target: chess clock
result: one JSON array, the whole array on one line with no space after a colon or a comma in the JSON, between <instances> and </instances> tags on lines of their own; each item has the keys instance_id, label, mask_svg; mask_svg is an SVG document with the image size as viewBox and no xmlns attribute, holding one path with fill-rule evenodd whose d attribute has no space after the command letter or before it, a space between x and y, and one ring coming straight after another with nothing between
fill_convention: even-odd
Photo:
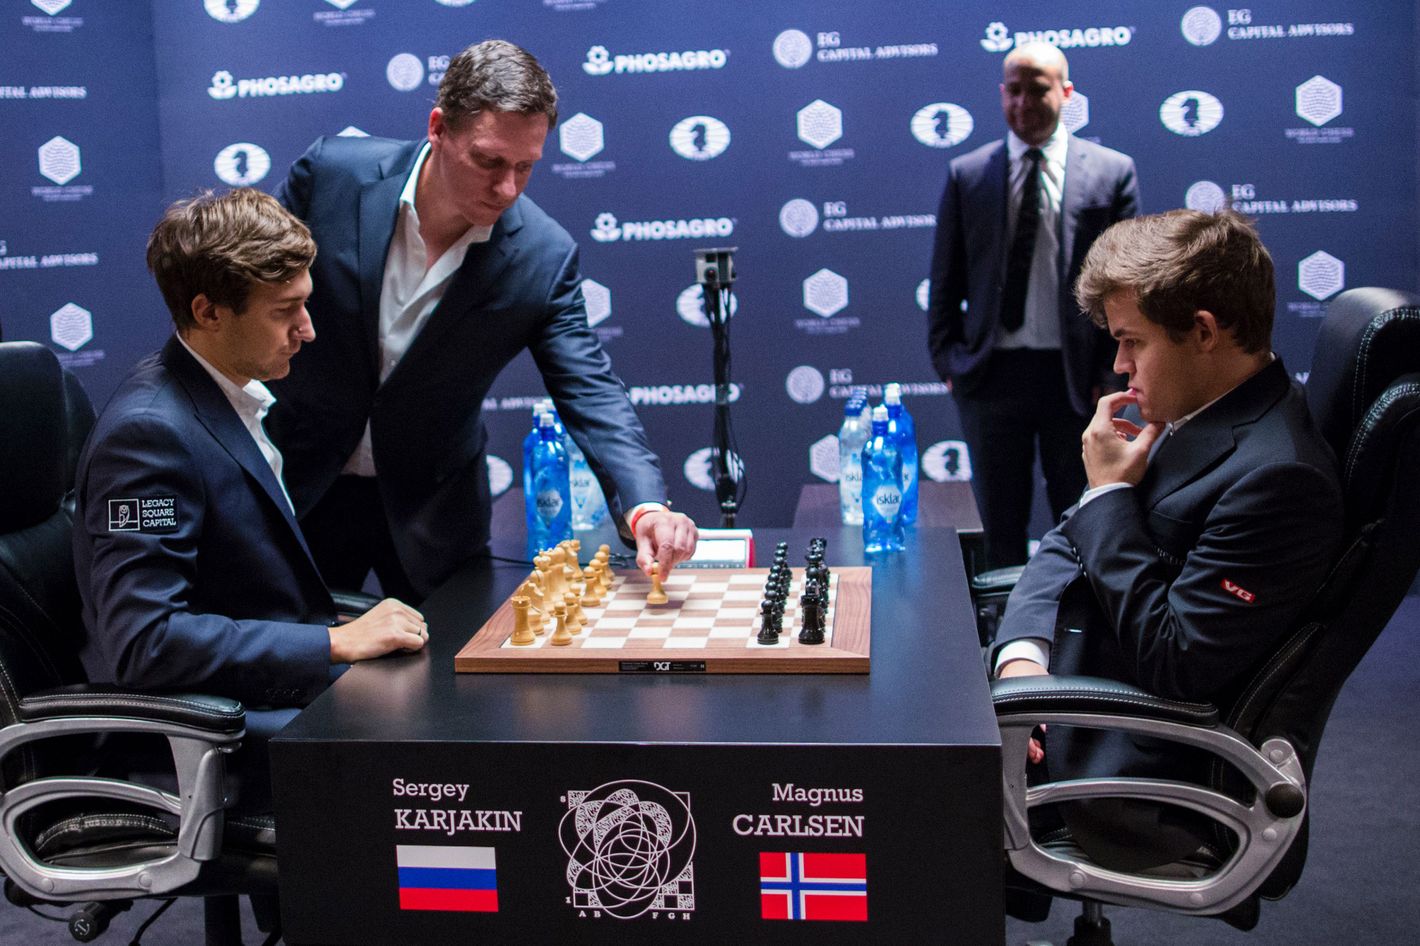
<instances>
[{"instance_id":1,"label":"chess clock","mask_svg":"<svg viewBox=\"0 0 1420 946\"><path fill-rule=\"evenodd\" d=\"M739 568L754 567L754 547L752 531L748 529L700 529L696 550L693 556L678 567L685 568Z\"/></svg>"}]
</instances>

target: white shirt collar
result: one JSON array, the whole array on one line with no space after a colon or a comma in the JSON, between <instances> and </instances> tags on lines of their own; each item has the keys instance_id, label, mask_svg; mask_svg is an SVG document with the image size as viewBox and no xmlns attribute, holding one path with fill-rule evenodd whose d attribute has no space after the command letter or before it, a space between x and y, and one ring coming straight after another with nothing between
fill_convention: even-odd
<instances>
[{"instance_id":1,"label":"white shirt collar","mask_svg":"<svg viewBox=\"0 0 1420 946\"><path fill-rule=\"evenodd\" d=\"M1057 123L1056 129L1046 141L1038 146L1044 155L1046 160L1055 165L1064 167L1068 150L1069 132L1062 121ZM1027 144L1012 131L1008 130L1007 135L1008 156L1012 163L1017 162L1032 146Z\"/></svg>"},{"instance_id":2,"label":"white shirt collar","mask_svg":"<svg viewBox=\"0 0 1420 946\"><path fill-rule=\"evenodd\" d=\"M187 343L181 334L176 334L177 339L216 383L238 414L244 417L254 417L258 420L262 419L276 401L275 396L258 379L252 379L243 387L236 384L210 363Z\"/></svg>"}]
</instances>

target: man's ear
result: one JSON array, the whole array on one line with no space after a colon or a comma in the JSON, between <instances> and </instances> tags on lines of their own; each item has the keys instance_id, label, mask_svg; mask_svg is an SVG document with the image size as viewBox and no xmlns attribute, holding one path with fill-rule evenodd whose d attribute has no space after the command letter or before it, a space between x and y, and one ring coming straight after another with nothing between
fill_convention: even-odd
<instances>
[{"instance_id":1,"label":"man's ear","mask_svg":"<svg viewBox=\"0 0 1420 946\"><path fill-rule=\"evenodd\" d=\"M191 313L198 328L208 330L215 329L220 323L220 317L217 304L204 294L200 293L193 298L190 304Z\"/></svg>"},{"instance_id":2,"label":"man's ear","mask_svg":"<svg viewBox=\"0 0 1420 946\"><path fill-rule=\"evenodd\" d=\"M1207 310L1199 310L1195 311L1193 333L1201 351L1212 351L1221 343L1221 330L1213 313Z\"/></svg>"}]
</instances>

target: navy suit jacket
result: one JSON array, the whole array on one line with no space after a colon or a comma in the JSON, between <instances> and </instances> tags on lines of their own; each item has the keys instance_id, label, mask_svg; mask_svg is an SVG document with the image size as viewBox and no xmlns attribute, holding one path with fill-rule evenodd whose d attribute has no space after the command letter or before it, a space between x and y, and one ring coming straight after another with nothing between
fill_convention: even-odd
<instances>
[{"instance_id":1,"label":"navy suit jacket","mask_svg":"<svg viewBox=\"0 0 1420 946\"><path fill-rule=\"evenodd\" d=\"M938 212L932 263L929 314L929 349L939 377L952 383L954 390L967 395L980 383L1000 331L999 312L1006 267L1009 200L1009 160L1005 141L998 139L952 161ZM1133 160L1120 152L1069 136L1058 234L1059 318L1067 386L1073 407L1081 416L1093 413L1091 387L1111 382L1114 347L1109 338L1083 315L1074 301L1073 288L1086 255L1094 240L1113 223L1137 215L1140 200Z\"/></svg>"},{"instance_id":2,"label":"navy suit jacket","mask_svg":"<svg viewBox=\"0 0 1420 946\"><path fill-rule=\"evenodd\" d=\"M204 368L173 337L161 351L143 360L118 388L97 422L79 461L74 553L87 637L80 656L90 679L143 689L200 691L237 698L252 707L304 705L329 684L331 673L328 627L336 611L275 477L241 419Z\"/></svg>"},{"instance_id":3,"label":"navy suit jacket","mask_svg":"<svg viewBox=\"0 0 1420 946\"><path fill-rule=\"evenodd\" d=\"M395 227L399 197L423 143L381 139L326 137L317 141L294 165L275 196L310 227L320 249L312 271L315 289L309 305L318 339L295 356L290 377L271 386L278 397L267 426L286 459L285 478L300 515L307 513L331 485L358 444L368 419L379 485L395 546L406 573L418 591L427 595L462 562L486 549L491 508L486 464L482 403L498 373L518 354L529 349L562 418L599 479L617 521L637 503L667 499L660 469L622 384L586 319L576 243L525 195L499 218L489 242L471 245L447 292L392 373L381 384L379 366L379 299L385 263Z\"/></svg>"},{"instance_id":4,"label":"navy suit jacket","mask_svg":"<svg viewBox=\"0 0 1420 946\"><path fill-rule=\"evenodd\" d=\"M1111 491L1067 512L1062 523L1046 535L1010 598L997 639L998 646L1023 637L1052 637L1050 671L1119 679L1164 697L1215 702L1226 709L1251 675L1282 643L1323 581L1340 550L1343 526L1342 494L1335 459L1311 419L1302 393L1278 359L1188 422L1159 446L1138 487ZM1209 756L1129 735L1052 727L1046 736L1046 761L1052 778L1123 775L1206 780ZM1065 817L1088 852L1091 834L1112 834L1125 818L1112 810L1112 825L1088 824L1078 807ZM1164 845L1168 824L1136 828ZM1172 852L1179 855L1192 851L1186 836Z\"/></svg>"}]
</instances>

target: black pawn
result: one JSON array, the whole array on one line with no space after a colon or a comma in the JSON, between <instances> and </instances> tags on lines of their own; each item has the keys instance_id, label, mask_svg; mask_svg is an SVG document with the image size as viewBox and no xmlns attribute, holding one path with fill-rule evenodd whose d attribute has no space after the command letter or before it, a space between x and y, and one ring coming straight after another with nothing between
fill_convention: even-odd
<instances>
[{"instance_id":1,"label":"black pawn","mask_svg":"<svg viewBox=\"0 0 1420 946\"><path fill-rule=\"evenodd\" d=\"M782 627L776 605L771 599L763 599L761 603L760 611L761 617L761 627L757 636L757 642L762 645L772 645L778 642Z\"/></svg>"}]
</instances>

